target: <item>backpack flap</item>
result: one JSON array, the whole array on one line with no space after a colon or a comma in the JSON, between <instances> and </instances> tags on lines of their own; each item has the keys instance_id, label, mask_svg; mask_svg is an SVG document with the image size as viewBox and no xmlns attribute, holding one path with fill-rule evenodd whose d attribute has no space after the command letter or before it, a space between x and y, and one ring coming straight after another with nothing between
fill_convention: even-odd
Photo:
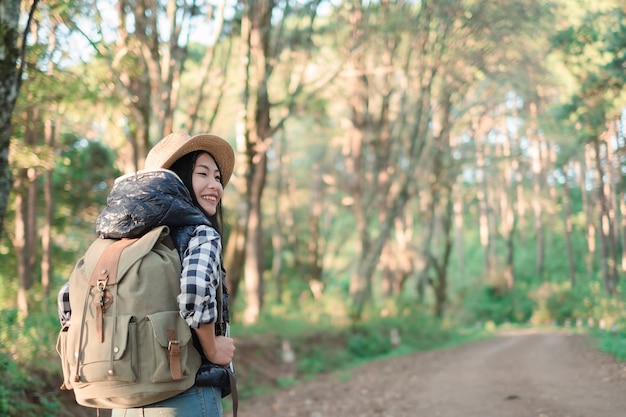
<instances>
[{"instance_id":1,"label":"backpack flap","mask_svg":"<svg viewBox=\"0 0 626 417\"><path fill-rule=\"evenodd\" d=\"M116 286L124 277L130 268L145 257L155 246L159 240L169 235L169 228L165 226L159 226L140 238L118 240L106 247L99 256L96 264L92 267L89 285L96 290L93 303L95 308L96 318L96 331L99 342L104 343L103 317L109 307L113 304L115 297L111 288Z\"/></svg>"},{"instance_id":2,"label":"backpack flap","mask_svg":"<svg viewBox=\"0 0 626 417\"><path fill-rule=\"evenodd\" d=\"M139 260L144 258L156 246L159 241L169 235L169 228L166 226L161 226L154 229L137 240L137 239L123 239L120 241L132 240L132 242L137 241L137 244L131 245L125 248L119 257L116 270L117 280L117 284L121 280L132 266Z\"/></svg>"}]
</instances>

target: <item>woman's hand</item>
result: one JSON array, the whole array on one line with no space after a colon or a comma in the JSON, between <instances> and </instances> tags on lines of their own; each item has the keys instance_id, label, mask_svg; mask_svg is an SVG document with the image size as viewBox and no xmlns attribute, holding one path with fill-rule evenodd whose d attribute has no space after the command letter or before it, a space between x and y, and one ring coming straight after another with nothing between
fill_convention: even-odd
<instances>
[{"instance_id":1,"label":"woman's hand","mask_svg":"<svg viewBox=\"0 0 626 417\"><path fill-rule=\"evenodd\" d=\"M204 354L209 361L215 364L222 365L228 365L233 359L235 351L235 346L232 338L223 336L215 336L215 328L214 324L201 324L199 328L194 330L198 336Z\"/></svg>"},{"instance_id":2,"label":"woman's hand","mask_svg":"<svg viewBox=\"0 0 626 417\"><path fill-rule=\"evenodd\" d=\"M211 357L207 354L207 358L213 363L221 365L228 365L233 359L235 351L235 347L233 339L229 337L223 336L215 336L215 344L216 350L215 354Z\"/></svg>"}]
</instances>

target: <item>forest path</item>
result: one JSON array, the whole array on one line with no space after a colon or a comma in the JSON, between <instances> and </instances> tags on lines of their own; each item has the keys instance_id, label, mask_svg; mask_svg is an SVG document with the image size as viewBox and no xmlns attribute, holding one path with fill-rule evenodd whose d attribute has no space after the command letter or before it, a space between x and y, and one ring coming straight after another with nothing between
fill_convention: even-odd
<instances>
[{"instance_id":1,"label":"forest path","mask_svg":"<svg viewBox=\"0 0 626 417\"><path fill-rule=\"evenodd\" d=\"M532 331L503 332L493 339L480 341L450 349L412 354L371 363L346 371L321 376L311 381L301 382L271 394L241 401L239 417L533 417L626 417L626 364L617 363L612 357L600 353L593 348L586 337L558 331Z\"/></svg>"}]
</instances>

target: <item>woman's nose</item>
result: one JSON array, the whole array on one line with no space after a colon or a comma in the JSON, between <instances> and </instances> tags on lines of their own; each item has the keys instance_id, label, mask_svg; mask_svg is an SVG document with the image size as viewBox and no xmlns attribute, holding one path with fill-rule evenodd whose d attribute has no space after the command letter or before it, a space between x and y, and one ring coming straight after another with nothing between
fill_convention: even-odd
<instances>
[{"instance_id":1,"label":"woman's nose","mask_svg":"<svg viewBox=\"0 0 626 417\"><path fill-rule=\"evenodd\" d=\"M221 183L220 181L216 179L213 179L208 182L208 187L211 189L217 189L221 188Z\"/></svg>"}]
</instances>

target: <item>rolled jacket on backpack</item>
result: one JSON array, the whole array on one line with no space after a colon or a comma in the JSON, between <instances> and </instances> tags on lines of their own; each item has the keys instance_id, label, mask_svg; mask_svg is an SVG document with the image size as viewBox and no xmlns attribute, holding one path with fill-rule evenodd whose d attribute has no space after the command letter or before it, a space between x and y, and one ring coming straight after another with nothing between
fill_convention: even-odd
<instances>
[{"instance_id":1,"label":"rolled jacket on backpack","mask_svg":"<svg viewBox=\"0 0 626 417\"><path fill-rule=\"evenodd\" d=\"M185 226L196 226L202 224L210 224L199 208L193 205L193 201L187 189L180 179L173 171L162 170L143 171L123 176L117 179L107 199L107 204L96 220L96 232L99 238L111 238L115 239L139 237L158 226L167 225L172 231Z\"/></svg>"}]
</instances>

